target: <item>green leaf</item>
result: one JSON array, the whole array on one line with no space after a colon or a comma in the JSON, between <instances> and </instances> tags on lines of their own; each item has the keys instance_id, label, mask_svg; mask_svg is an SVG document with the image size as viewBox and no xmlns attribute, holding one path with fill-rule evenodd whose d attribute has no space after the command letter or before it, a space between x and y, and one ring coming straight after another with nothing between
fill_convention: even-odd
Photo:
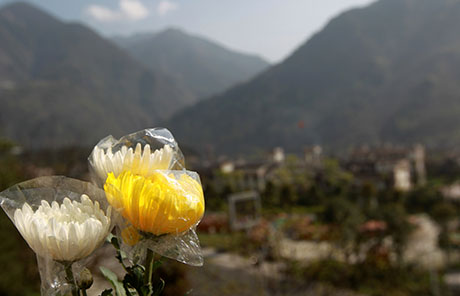
<instances>
[{"instance_id":1,"label":"green leaf","mask_svg":"<svg viewBox=\"0 0 460 296\"><path fill-rule=\"evenodd\" d=\"M164 280L161 278L160 277L160 282L156 288L152 295L154 296L158 296L161 295L162 290L163 291L165 284Z\"/></svg>"},{"instance_id":2,"label":"green leaf","mask_svg":"<svg viewBox=\"0 0 460 296\"><path fill-rule=\"evenodd\" d=\"M117 237L112 235L111 240L110 238L110 243L118 250L120 250L120 247L119 242Z\"/></svg>"},{"instance_id":3,"label":"green leaf","mask_svg":"<svg viewBox=\"0 0 460 296\"><path fill-rule=\"evenodd\" d=\"M107 289L103 291L100 296L113 296L112 291L112 289Z\"/></svg>"},{"instance_id":4,"label":"green leaf","mask_svg":"<svg viewBox=\"0 0 460 296\"><path fill-rule=\"evenodd\" d=\"M138 291L134 288L135 287L130 286L130 284L125 281L123 281L123 284L125 291L127 295L127 296L138 295L143 295L136 292Z\"/></svg>"},{"instance_id":5,"label":"green leaf","mask_svg":"<svg viewBox=\"0 0 460 296\"><path fill-rule=\"evenodd\" d=\"M112 243L112 238L115 236L111 233L109 233L106 238L106 242L108 243Z\"/></svg>"},{"instance_id":6,"label":"green leaf","mask_svg":"<svg viewBox=\"0 0 460 296\"><path fill-rule=\"evenodd\" d=\"M127 257L126 253L122 250L120 248L119 252L120 256L122 259L126 259Z\"/></svg>"},{"instance_id":7,"label":"green leaf","mask_svg":"<svg viewBox=\"0 0 460 296\"><path fill-rule=\"evenodd\" d=\"M143 279L145 270L142 266L138 265L133 265L135 266L129 267L127 268L127 272L123 281L128 283L133 287L138 288L142 286L143 284Z\"/></svg>"},{"instance_id":8,"label":"green leaf","mask_svg":"<svg viewBox=\"0 0 460 296\"><path fill-rule=\"evenodd\" d=\"M123 283L126 289L127 287L135 289L139 294L140 295L151 295L150 293L146 293L143 288L144 283L143 280L145 269L143 266L136 264L136 265L129 267L125 268L127 272L123 280Z\"/></svg>"},{"instance_id":9,"label":"green leaf","mask_svg":"<svg viewBox=\"0 0 460 296\"><path fill-rule=\"evenodd\" d=\"M146 296L148 295L149 296L153 295L153 289L151 285L143 285L140 290L141 293L139 294Z\"/></svg>"},{"instance_id":10,"label":"green leaf","mask_svg":"<svg viewBox=\"0 0 460 296\"><path fill-rule=\"evenodd\" d=\"M122 283L118 281L118 278L115 273L114 273L110 270L104 267L100 267L100 270L104 276L112 285L115 289L116 293L117 296L127 296L123 285Z\"/></svg>"},{"instance_id":11,"label":"green leaf","mask_svg":"<svg viewBox=\"0 0 460 296\"><path fill-rule=\"evenodd\" d=\"M159 268L162 264L163 262L163 258L161 258L153 262L153 267L152 265L153 270L155 270Z\"/></svg>"},{"instance_id":12,"label":"green leaf","mask_svg":"<svg viewBox=\"0 0 460 296\"><path fill-rule=\"evenodd\" d=\"M123 260L127 258L126 253L122 250L121 250L118 238L112 234L109 234L107 238L107 239L113 246L116 250L116 259L118 260L125 270L126 270L126 267L123 261Z\"/></svg>"}]
</instances>

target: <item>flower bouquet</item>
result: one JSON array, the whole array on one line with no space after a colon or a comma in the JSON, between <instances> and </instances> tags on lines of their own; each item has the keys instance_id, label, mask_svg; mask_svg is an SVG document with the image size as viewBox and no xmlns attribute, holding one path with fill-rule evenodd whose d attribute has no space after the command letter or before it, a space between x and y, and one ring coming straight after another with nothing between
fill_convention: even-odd
<instances>
[{"instance_id":1,"label":"flower bouquet","mask_svg":"<svg viewBox=\"0 0 460 296\"><path fill-rule=\"evenodd\" d=\"M183 155L169 130L159 128L145 130L125 136L118 140L110 136L103 139L95 146L89 158L93 184L60 176L42 177L18 184L0 193L0 204L29 245L36 253L42 282L41 291L43 295L84 295L92 282L91 274L84 266L107 238L117 250L117 258L127 273L121 283L110 270L100 268L112 284L117 295L158 295L164 286L162 282L155 286L152 282L153 269L161 262L154 259L162 256L177 260L183 263L198 266L204 264L199 243L195 230L204 213L204 197L198 173L185 170ZM113 291L107 289L101 295L113 295ZM115 225L115 236L111 233Z\"/></svg>"}]
</instances>

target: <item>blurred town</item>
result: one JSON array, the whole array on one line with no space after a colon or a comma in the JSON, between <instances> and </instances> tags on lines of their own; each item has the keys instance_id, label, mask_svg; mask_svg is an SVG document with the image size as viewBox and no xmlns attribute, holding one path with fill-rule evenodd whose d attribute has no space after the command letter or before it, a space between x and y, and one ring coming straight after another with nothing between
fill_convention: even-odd
<instances>
[{"instance_id":1,"label":"blurred town","mask_svg":"<svg viewBox=\"0 0 460 296\"><path fill-rule=\"evenodd\" d=\"M422 144L409 147L386 145L378 147L361 146L342 156L328 155L320 146L306 147L302 155L284 153L282 146L249 158L208 157L204 159L192 154L186 155L187 167L200 173L206 199L206 214L197 228L205 256L205 265L202 269L166 262L163 272L169 281L164 295L176 295L189 292L193 295L212 295L218 291L222 295L394 295L456 295L460 288L460 182L460 154L455 152L426 151ZM91 149L76 148L36 151L26 151L3 139L1 146L0 180L2 189L20 181L44 175L64 175L89 180L86 158ZM13 292L21 294L38 290L38 278L33 255L3 212L0 235L1 264L9 272L0 278L0 287L11 292L11 281L16 282ZM117 268L108 246L100 255L98 261Z\"/></svg>"}]
</instances>

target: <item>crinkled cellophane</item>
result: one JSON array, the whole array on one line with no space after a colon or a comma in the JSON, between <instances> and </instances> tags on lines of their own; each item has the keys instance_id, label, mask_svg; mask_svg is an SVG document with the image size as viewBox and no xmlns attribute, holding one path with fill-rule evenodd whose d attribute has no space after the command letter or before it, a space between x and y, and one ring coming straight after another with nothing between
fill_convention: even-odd
<instances>
[{"instance_id":1,"label":"crinkled cellophane","mask_svg":"<svg viewBox=\"0 0 460 296\"><path fill-rule=\"evenodd\" d=\"M89 158L89 162L94 182L103 188L108 195L108 201L124 218L118 222L117 231L122 243L122 247L130 259L135 262L143 260L147 248L163 256L171 258L187 264L199 266L204 262L195 229L204 214L204 200L202 188L198 174L185 169L183 156L171 133L167 129L159 128L143 130L123 137L117 140L111 136L106 137L95 146Z\"/></svg>"},{"instance_id":2,"label":"crinkled cellophane","mask_svg":"<svg viewBox=\"0 0 460 296\"><path fill-rule=\"evenodd\" d=\"M106 200L104 191L89 183L61 176L51 176L47 177L41 177L17 184L0 193L1 206L18 229L21 234L37 256L37 261L41 279L41 295L67 295L71 289L66 278L65 266L70 266L77 276L93 253L103 242L114 226L111 207Z\"/></svg>"}]
</instances>

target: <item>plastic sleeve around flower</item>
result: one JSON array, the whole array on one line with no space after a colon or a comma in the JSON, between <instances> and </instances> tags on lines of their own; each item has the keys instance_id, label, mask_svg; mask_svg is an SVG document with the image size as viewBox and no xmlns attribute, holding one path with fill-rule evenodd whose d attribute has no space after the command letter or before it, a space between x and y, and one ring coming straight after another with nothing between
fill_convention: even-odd
<instances>
[{"instance_id":1,"label":"plastic sleeve around flower","mask_svg":"<svg viewBox=\"0 0 460 296\"><path fill-rule=\"evenodd\" d=\"M202 187L197 173L185 170L177 171L164 170L154 172L151 176L145 177L133 174L128 171L121 174L117 177L110 173L104 188L108 194L109 202L119 210L124 219L119 226L122 243L128 250L128 254L132 254L131 258L142 257L142 249L149 248L163 256L191 265L202 265L202 256L198 238L195 232L195 228L202 218L205 206Z\"/></svg>"},{"instance_id":2,"label":"plastic sleeve around flower","mask_svg":"<svg viewBox=\"0 0 460 296\"><path fill-rule=\"evenodd\" d=\"M139 260L143 262L147 248L162 256L193 266L202 266L204 261L199 239L196 233L196 225L184 233L165 235L158 237L147 237L141 240L140 243L134 246L130 246L125 244L123 246L124 249L133 261Z\"/></svg>"},{"instance_id":3,"label":"plastic sleeve around flower","mask_svg":"<svg viewBox=\"0 0 460 296\"><path fill-rule=\"evenodd\" d=\"M23 237L36 254L42 283L42 295L63 295L69 292L69 286L65 276L65 267L76 269L84 266L85 261L104 241L114 224L114 213L106 200L104 191L89 183L61 176L51 176L38 178L15 185L0 193L0 205L15 225Z\"/></svg>"}]
</instances>

